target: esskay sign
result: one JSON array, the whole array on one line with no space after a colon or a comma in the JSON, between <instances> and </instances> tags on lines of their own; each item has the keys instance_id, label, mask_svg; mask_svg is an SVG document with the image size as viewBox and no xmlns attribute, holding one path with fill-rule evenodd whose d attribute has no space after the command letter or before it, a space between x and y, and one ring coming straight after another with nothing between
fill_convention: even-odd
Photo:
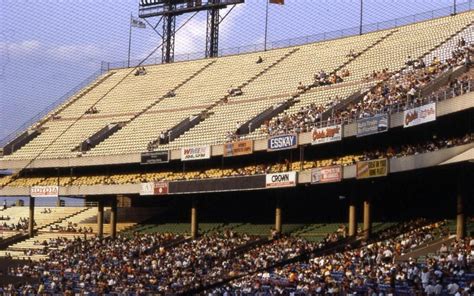
<instances>
[{"instance_id":1,"label":"esskay sign","mask_svg":"<svg viewBox=\"0 0 474 296\"><path fill-rule=\"evenodd\" d=\"M149 182L147 183L142 183L141 186L140 195L164 195L168 194L169 190L169 183L167 182Z\"/></svg>"},{"instance_id":2,"label":"esskay sign","mask_svg":"<svg viewBox=\"0 0 474 296\"><path fill-rule=\"evenodd\" d=\"M436 103L429 103L431 104L424 105L419 107L404 111L403 123L405 128L437 120L436 119Z\"/></svg>"},{"instance_id":3,"label":"esskay sign","mask_svg":"<svg viewBox=\"0 0 474 296\"><path fill-rule=\"evenodd\" d=\"M318 128L312 131L312 140L311 144L314 145L332 142L339 141L342 139L342 125L333 125L335 126L331 126L320 128Z\"/></svg>"},{"instance_id":4,"label":"esskay sign","mask_svg":"<svg viewBox=\"0 0 474 296\"><path fill-rule=\"evenodd\" d=\"M361 161L356 163L356 178L359 179L363 179L370 178L387 176L388 172L388 161L385 157L385 159L380 159L365 161Z\"/></svg>"},{"instance_id":5,"label":"esskay sign","mask_svg":"<svg viewBox=\"0 0 474 296\"><path fill-rule=\"evenodd\" d=\"M59 186L34 186L30 188L30 196L33 197L58 197L59 195Z\"/></svg>"},{"instance_id":6,"label":"esskay sign","mask_svg":"<svg viewBox=\"0 0 474 296\"><path fill-rule=\"evenodd\" d=\"M182 148L181 151L181 159L182 161L186 161L204 159L209 159L210 157L211 146L200 146L198 147L190 147Z\"/></svg>"},{"instance_id":7,"label":"esskay sign","mask_svg":"<svg viewBox=\"0 0 474 296\"><path fill-rule=\"evenodd\" d=\"M267 143L267 151L274 151L290 149L296 148L298 144L298 139L297 134L286 134L288 135L283 135L275 136L268 138Z\"/></svg>"},{"instance_id":8,"label":"esskay sign","mask_svg":"<svg viewBox=\"0 0 474 296\"><path fill-rule=\"evenodd\" d=\"M312 169L311 174L311 183L314 184L327 183L336 182L340 182L342 179L343 174L342 167L340 166L327 166L329 167L324 167Z\"/></svg>"},{"instance_id":9,"label":"esskay sign","mask_svg":"<svg viewBox=\"0 0 474 296\"><path fill-rule=\"evenodd\" d=\"M290 187L292 187L296 186L296 172L288 172L284 173L268 174L266 176L266 188Z\"/></svg>"}]
</instances>

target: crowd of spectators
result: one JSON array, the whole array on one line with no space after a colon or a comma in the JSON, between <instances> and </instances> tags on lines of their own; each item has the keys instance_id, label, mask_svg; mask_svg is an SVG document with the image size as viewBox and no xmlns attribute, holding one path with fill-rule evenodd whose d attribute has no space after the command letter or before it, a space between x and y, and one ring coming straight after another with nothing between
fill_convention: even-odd
<instances>
[{"instance_id":1,"label":"crowd of spectators","mask_svg":"<svg viewBox=\"0 0 474 296\"><path fill-rule=\"evenodd\" d=\"M47 247L49 259L24 265L10 270L11 275L40 278L45 291L56 293L77 292L104 293L153 293L170 294L183 293L215 283L226 277L235 276L262 268L266 268L279 261L294 257L313 249L313 245L304 240L290 237L279 237L270 241L264 240L260 243L261 238L244 235L238 235L226 230L223 234L204 236L197 239L187 239L172 247L167 247L166 243L178 240L178 236L166 234L136 234L130 238L119 236L116 240L104 239L83 240L79 237L72 241L60 239L48 242L36 242Z\"/></svg>"},{"instance_id":2,"label":"crowd of spectators","mask_svg":"<svg viewBox=\"0 0 474 296\"><path fill-rule=\"evenodd\" d=\"M439 222L406 232L393 238L382 238L377 242L354 249L348 248L343 251L321 256L314 256L308 261L288 264L277 268L273 268L233 281L229 284L213 289L209 294L218 295L225 293L229 295L362 295L391 295L395 294L410 295L472 295L474 286L474 272L472 263L474 263L474 239L453 242L450 248L445 247L443 252L427 259L426 262L419 262L412 258L401 262L396 259L423 245L432 242L437 238L446 236L447 230L444 223Z\"/></svg>"},{"instance_id":3,"label":"crowd of spectators","mask_svg":"<svg viewBox=\"0 0 474 296\"><path fill-rule=\"evenodd\" d=\"M80 226L76 223L68 222L67 226L63 226L56 224L50 226L49 229L50 232L61 232L80 233L92 233L93 231L92 227L82 227Z\"/></svg>"},{"instance_id":4,"label":"crowd of spectators","mask_svg":"<svg viewBox=\"0 0 474 296\"><path fill-rule=\"evenodd\" d=\"M274 233L269 239L236 234L229 230L193 239L187 239L178 235L151 233L135 233L131 235L121 235L115 240L108 238L101 240L97 238L86 240L79 237L69 240L60 238L36 243L45 247L41 254L48 254L48 259L37 262L32 262L10 269L9 275L38 278L41 284L16 287L3 287L6 292L56 293L65 294L83 293L102 294L160 294L167 295L184 294L217 285L207 295L254 295L260 293L269 293L273 295L287 295L291 292L302 295L313 294L355 293L380 292L392 289L409 289L415 291L426 288L423 272L425 266L443 266L453 274L453 266L448 263L461 257L452 254L459 254L460 245L443 249L439 255L428 258L424 266L411 259L400 263L395 259L418 247L447 235L448 231L444 222L427 223L422 218L397 225L382 232L374 241L359 247L348 245L340 251L317 256L315 251L321 250L330 243L337 243L344 237L343 230L329 235L322 242L309 242L298 237L284 236ZM471 246L463 255L464 263L455 265L456 276L468 274L472 261ZM444 272L442 277L433 271L432 274L439 277L444 290L447 284L458 282ZM296 263L284 264L289 259L297 259ZM230 284L220 284L226 280L231 280Z\"/></svg>"},{"instance_id":5,"label":"crowd of spectators","mask_svg":"<svg viewBox=\"0 0 474 296\"><path fill-rule=\"evenodd\" d=\"M26 217L26 218L21 217L16 223L10 223L4 222L1 224L0 225L0 230L15 231L23 231L28 229L29 223L29 218ZM35 225L36 227L36 222Z\"/></svg>"},{"instance_id":6,"label":"crowd of spectators","mask_svg":"<svg viewBox=\"0 0 474 296\"><path fill-rule=\"evenodd\" d=\"M334 122L343 123L353 119L369 117L394 110L396 106L403 105L402 109L423 104L435 98L437 93L424 97L420 95L420 91L431 82L447 71L455 67L465 65L469 68L472 64L472 56L474 56L474 43L462 46L464 40L452 53L452 57L443 61L436 57L427 65L423 59L413 60L409 56L405 68L399 72L391 72L387 69L376 71L366 77L367 80L377 80L382 81L367 92L359 102L353 103L341 109L334 108L342 99L338 97L330 98L328 103L323 105L312 104L301 108L298 112L291 114L285 112L273 119L264 123L261 128L262 134L274 135L295 132L308 132L317 127ZM448 87L455 90L457 95L466 90L469 82L473 79L472 74L467 74L450 82ZM298 90L305 90L306 86L299 84ZM323 121L323 114L326 111L331 111ZM318 76L327 77L323 70ZM442 91L447 88L443 86Z\"/></svg>"}]
</instances>

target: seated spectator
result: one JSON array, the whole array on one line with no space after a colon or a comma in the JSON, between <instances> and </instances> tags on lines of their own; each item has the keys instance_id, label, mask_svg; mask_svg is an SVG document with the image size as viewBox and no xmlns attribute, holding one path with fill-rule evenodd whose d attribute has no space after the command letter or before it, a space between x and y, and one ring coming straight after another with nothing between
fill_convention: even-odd
<instances>
[{"instance_id":1,"label":"seated spectator","mask_svg":"<svg viewBox=\"0 0 474 296\"><path fill-rule=\"evenodd\" d=\"M97 114L99 112L97 108L94 106L90 107L88 110L87 109L85 113L88 114Z\"/></svg>"},{"instance_id":2,"label":"seated spectator","mask_svg":"<svg viewBox=\"0 0 474 296\"><path fill-rule=\"evenodd\" d=\"M305 85L302 85L304 84L300 81L297 87L297 90L300 91L304 91L306 89Z\"/></svg>"},{"instance_id":3,"label":"seated spectator","mask_svg":"<svg viewBox=\"0 0 474 296\"><path fill-rule=\"evenodd\" d=\"M169 90L171 91L168 91L166 95L165 94L164 98L168 98L175 97L176 95L175 91L173 90Z\"/></svg>"},{"instance_id":4,"label":"seated spectator","mask_svg":"<svg viewBox=\"0 0 474 296\"><path fill-rule=\"evenodd\" d=\"M354 49L350 49L349 53L345 56L348 58L356 58L358 56L358 52L357 54Z\"/></svg>"},{"instance_id":5,"label":"seated spectator","mask_svg":"<svg viewBox=\"0 0 474 296\"><path fill-rule=\"evenodd\" d=\"M167 136L167 132L163 131L161 131L159 137L159 143L161 144L165 144Z\"/></svg>"},{"instance_id":6,"label":"seated spectator","mask_svg":"<svg viewBox=\"0 0 474 296\"><path fill-rule=\"evenodd\" d=\"M141 66L143 67L138 67L137 70L136 70L134 75L136 76L145 75L147 74L147 72L145 68L146 67Z\"/></svg>"},{"instance_id":7,"label":"seated spectator","mask_svg":"<svg viewBox=\"0 0 474 296\"><path fill-rule=\"evenodd\" d=\"M229 96L239 96L243 94L242 90L240 88L236 87L234 87L231 85L228 91Z\"/></svg>"}]
</instances>

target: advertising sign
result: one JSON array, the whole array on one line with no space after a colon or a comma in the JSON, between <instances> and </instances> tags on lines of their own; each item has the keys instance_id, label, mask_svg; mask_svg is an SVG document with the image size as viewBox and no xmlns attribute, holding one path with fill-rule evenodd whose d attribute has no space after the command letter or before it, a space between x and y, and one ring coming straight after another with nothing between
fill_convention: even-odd
<instances>
[{"instance_id":1,"label":"advertising sign","mask_svg":"<svg viewBox=\"0 0 474 296\"><path fill-rule=\"evenodd\" d=\"M151 152L146 152L141 154L141 164L149 164L168 163L169 161L169 151L155 151Z\"/></svg>"},{"instance_id":2,"label":"advertising sign","mask_svg":"<svg viewBox=\"0 0 474 296\"><path fill-rule=\"evenodd\" d=\"M281 135L272 137L268 139L267 146L267 150L270 151L274 151L290 149L296 148L298 144L298 139L297 134L289 134L287 135Z\"/></svg>"},{"instance_id":3,"label":"advertising sign","mask_svg":"<svg viewBox=\"0 0 474 296\"><path fill-rule=\"evenodd\" d=\"M436 120L436 103L432 103L412 109L404 111L404 119L403 117L404 128L410 127L429 122Z\"/></svg>"},{"instance_id":4,"label":"advertising sign","mask_svg":"<svg viewBox=\"0 0 474 296\"><path fill-rule=\"evenodd\" d=\"M329 167L325 167L312 169L311 174L311 183L313 184L328 183L334 182L338 182L342 181L343 171L341 166L327 166Z\"/></svg>"},{"instance_id":5,"label":"advertising sign","mask_svg":"<svg viewBox=\"0 0 474 296\"><path fill-rule=\"evenodd\" d=\"M181 159L182 161L186 161L204 159L209 159L211 154L211 147L209 146L201 146L197 147L190 147L182 148L181 151Z\"/></svg>"},{"instance_id":6,"label":"advertising sign","mask_svg":"<svg viewBox=\"0 0 474 296\"><path fill-rule=\"evenodd\" d=\"M31 186L30 193L31 197L58 197L59 195L59 186L33 186L32 188Z\"/></svg>"},{"instance_id":7,"label":"advertising sign","mask_svg":"<svg viewBox=\"0 0 474 296\"><path fill-rule=\"evenodd\" d=\"M361 179L379 177L387 176L388 172L388 160L386 159L375 159L377 160L361 161L356 163L356 177L357 179Z\"/></svg>"},{"instance_id":8,"label":"advertising sign","mask_svg":"<svg viewBox=\"0 0 474 296\"><path fill-rule=\"evenodd\" d=\"M224 144L224 150L223 148L224 153L224 157L228 157L244 155L251 154L253 151L253 141L251 140L242 140L244 141L239 141L231 143L228 143Z\"/></svg>"},{"instance_id":9,"label":"advertising sign","mask_svg":"<svg viewBox=\"0 0 474 296\"><path fill-rule=\"evenodd\" d=\"M141 183L141 188L140 195L146 196L147 195L164 195L168 194L169 191L169 187L168 182L150 182L146 183Z\"/></svg>"},{"instance_id":10,"label":"advertising sign","mask_svg":"<svg viewBox=\"0 0 474 296\"><path fill-rule=\"evenodd\" d=\"M310 144L314 145L332 142L339 141L342 139L342 125L334 125L336 126L332 126L320 128L313 130L312 135L312 143Z\"/></svg>"},{"instance_id":11,"label":"advertising sign","mask_svg":"<svg viewBox=\"0 0 474 296\"><path fill-rule=\"evenodd\" d=\"M290 187L292 187L296 186L296 172L284 172L286 173L282 173L268 174L266 176L266 188Z\"/></svg>"},{"instance_id":12,"label":"advertising sign","mask_svg":"<svg viewBox=\"0 0 474 296\"><path fill-rule=\"evenodd\" d=\"M381 114L369 118L359 119L357 121L357 137L361 137L369 135L374 134L385 132L388 130L389 124L389 118L388 114Z\"/></svg>"}]
</instances>

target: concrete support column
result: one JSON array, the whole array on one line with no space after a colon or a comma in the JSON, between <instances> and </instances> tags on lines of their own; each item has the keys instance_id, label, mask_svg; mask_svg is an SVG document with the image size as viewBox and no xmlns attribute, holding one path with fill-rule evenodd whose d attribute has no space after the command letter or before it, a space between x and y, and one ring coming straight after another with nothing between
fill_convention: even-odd
<instances>
[{"instance_id":1,"label":"concrete support column","mask_svg":"<svg viewBox=\"0 0 474 296\"><path fill-rule=\"evenodd\" d=\"M364 202L363 215L363 223L364 223L363 227L364 235L364 239L369 239L372 233L372 225L371 208L371 204L369 200L365 200Z\"/></svg>"},{"instance_id":2,"label":"concrete support column","mask_svg":"<svg viewBox=\"0 0 474 296\"><path fill-rule=\"evenodd\" d=\"M98 230L98 234L99 238L103 239L104 229L104 203L102 199L98 201L98 213L97 218Z\"/></svg>"},{"instance_id":3,"label":"concrete support column","mask_svg":"<svg viewBox=\"0 0 474 296\"><path fill-rule=\"evenodd\" d=\"M197 210L197 202L193 199L191 211L191 235L194 239L195 238L198 236L198 229Z\"/></svg>"},{"instance_id":4,"label":"concrete support column","mask_svg":"<svg viewBox=\"0 0 474 296\"><path fill-rule=\"evenodd\" d=\"M30 238L34 236L34 216L35 202L35 198L30 196L29 201L29 218L28 233Z\"/></svg>"},{"instance_id":5,"label":"concrete support column","mask_svg":"<svg viewBox=\"0 0 474 296\"><path fill-rule=\"evenodd\" d=\"M458 190L457 197L457 214L456 221L457 219L456 232L456 238L459 239L463 239L465 236L465 227L466 223L464 211L464 197L462 192L459 188Z\"/></svg>"},{"instance_id":6,"label":"concrete support column","mask_svg":"<svg viewBox=\"0 0 474 296\"><path fill-rule=\"evenodd\" d=\"M356 217L356 207L354 201L351 199L349 206L349 218L348 225L349 223L348 230L348 235L351 237L356 235L357 228Z\"/></svg>"},{"instance_id":7,"label":"concrete support column","mask_svg":"<svg viewBox=\"0 0 474 296\"><path fill-rule=\"evenodd\" d=\"M111 236L114 240L116 238L117 230L117 198L115 197L113 197L111 201L111 211L110 222Z\"/></svg>"},{"instance_id":8,"label":"concrete support column","mask_svg":"<svg viewBox=\"0 0 474 296\"><path fill-rule=\"evenodd\" d=\"M275 229L277 233L281 233L282 231L282 211L280 206L278 206L277 208L276 206L275 217Z\"/></svg>"}]
</instances>

